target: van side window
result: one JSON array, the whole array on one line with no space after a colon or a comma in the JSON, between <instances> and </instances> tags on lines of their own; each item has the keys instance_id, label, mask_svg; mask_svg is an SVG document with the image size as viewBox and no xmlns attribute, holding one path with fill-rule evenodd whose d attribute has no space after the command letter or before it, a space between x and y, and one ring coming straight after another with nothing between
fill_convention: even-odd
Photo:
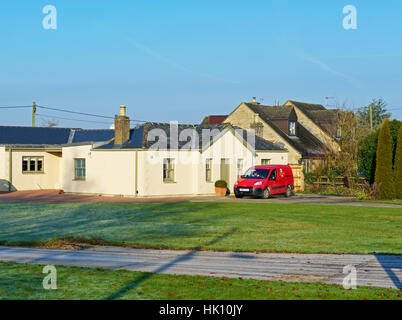
<instances>
[{"instance_id":1,"label":"van side window","mask_svg":"<svg viewBox=\"0 0 402 320\"><path fill-rule=\"evenodd\" d=\"M269 178L270 182L271 180L274 181L276 180L277 175L277 171L275 168L271 173Z\"/></svg>"}]
</instances>

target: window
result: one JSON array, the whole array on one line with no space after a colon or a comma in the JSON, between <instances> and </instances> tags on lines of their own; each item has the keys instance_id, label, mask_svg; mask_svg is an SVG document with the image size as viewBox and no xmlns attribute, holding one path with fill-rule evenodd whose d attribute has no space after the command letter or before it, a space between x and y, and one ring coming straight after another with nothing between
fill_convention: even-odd
<instances>
[{"instance_id":1,"label":"window","mask_svg":"<svg viewBox=\"0 0 402 320\"><path fill-rule=\"evenodd\" d=\"M164 159L163 166L163 181L166 182L174 182L174 173L175 175L174 168L174 159Z\"/></svg>"},{"instance_id":2,"label":"window","mask_svg":"<svg viewBox=\"0 0 402 320\"><path fill-rule=\"evenodd\" d=\"M238 159L237 162L237 178L240 179L244 172L244 160L242 159Z\"/></svg>"},{"instance_id":3,"label":"window","mask_svg":"<svg viewBox=\"0 0 402 320\"><path fill-rule=\"evenodd\" d=\"M267 178L270 171L269 169L250 169L244 174L244 178L247 179L258 179L258 180Z\"/></svg>"},{"instance_id":4,"label":"window","mask_svg":"<svg viewBox=\"0 0 402 320\"><path fill-rule=\"evenodd\" d=\"M264 165L270 165L271 163L271 159L262 159L261 164Z\"/></svg>"},{"instance_id":5,"label":"window","mask_svg":"<svg viewBox=\"0 0 402 320\"><path fill-rule=\"evenodd\" d=\"M296 135L296 122L292 121L290 121L289 124L289 135L294 136Z\"/></svg>"},{"instance_id":6,"label":"window","mask_svg":"<svg viewBox=\"0 0 402 320\"><path fill-rule=\"evenodd\" d=\"M43 173L44 171L44 158L42 157L23 157L22 160L22 172L27 173Z\"/></svg>"},{"instance_id":7,"label":"window","mask_svg":"<svg viewBox=\"0 0 402 320\"><path fill-rule=\"evenodd\" d=\"M275 168L271 173L269 179L271 181L275 181L277 177L277 171Z\"/></svg>"},{"instance_id":8,"label":"window","mask_svg":"<svg viewBox=\"0 0 402 320\"><path fill-rule=\"evenodd\" d=\"M212 182L212 159L206 159L206 166L205 164L206 172L206 181L208 182Z\"/></svg>"},{"instance_id":9,"label":"window","mask_svg":"<svg viewBox=\"0 0 402 320\"><path fill-rule=\"evenodd\" d=\"M340 139L342 136L342 128L339 124L337 127L337 129L336 138Z\"/></svg>"},{"instance_id":10,"label":"window","mask_svg":"<svg viewBox=\"0 0 402 320\"><path fill-rule=\"evenodd\" d=\"M75 180L85 180L86 178L86 160L84 159L75 159Z\"/></svg>"}]
</instances>

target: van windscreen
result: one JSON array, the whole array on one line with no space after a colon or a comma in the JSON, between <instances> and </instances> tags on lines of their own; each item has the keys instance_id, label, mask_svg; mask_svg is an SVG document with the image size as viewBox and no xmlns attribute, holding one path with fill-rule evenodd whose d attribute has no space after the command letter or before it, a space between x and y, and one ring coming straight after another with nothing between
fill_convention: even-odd
<instances>
[{"instance_id":1,"label":"van windscreen","mask_svg":"<svg viewBox=\"0 0 402 320\"><path fill-rule=\"evenodd\" d=\"M245 174L243 177L245 179L265 179L268 177L270 170L268 169L249 169Z\"/></svg>"}]
</instances>

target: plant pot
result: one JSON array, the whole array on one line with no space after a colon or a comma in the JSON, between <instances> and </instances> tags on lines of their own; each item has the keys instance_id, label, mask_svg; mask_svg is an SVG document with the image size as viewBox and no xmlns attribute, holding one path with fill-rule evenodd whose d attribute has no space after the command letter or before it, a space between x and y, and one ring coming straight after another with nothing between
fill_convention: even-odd
<instances>
[{"instance_id":1,"label":"plant pot","mask_svg":"<svg viewBox=\"0 0 402 320\"><path fill-rule=\"evenodd\" d=\"M224 197L226 196L227 188L219 188L215 187L215 190L216 196L220 197Z\"/></svg>"}]
</instances>

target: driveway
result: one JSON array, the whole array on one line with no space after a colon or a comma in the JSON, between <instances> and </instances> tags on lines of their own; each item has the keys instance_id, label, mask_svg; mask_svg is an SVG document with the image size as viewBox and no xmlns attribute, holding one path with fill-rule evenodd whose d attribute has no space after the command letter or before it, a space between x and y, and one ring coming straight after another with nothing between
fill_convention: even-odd
<instances>
[{"instance_id":1,"label":"driveway","mask_svg":"<svg viewBox=\"0 0 402 320\"><path fill-rule=\"evenodd\" d=\"M269 200L248 198L236 199L234 196L223 198L212 196L186 196L164 197L155 197L141 198L113 196L86 195L70 194L60 194L54 190L42 190L38 191L19 191L11 193L6 193L0 194L0 202L25 202L48 203L82 203L105 202L193 202L215 202L258 203L278 203L301 204L339 205L350 206L365 206L374 207L397 208L402 209L402 205L365 202L356 202L350 197L343 197L319 195L308 195L298 194L290 198L285 198L282 196L275 196Z\"/></svg>"},{"instance_id":2,"label":"driveway","mask_svg":"<svg viewBox=\"0 0 402 320\"><path fill-rule=\"evenodd\" d=\"M222 252L181 251L142 249L130 249L111 247L88 247L84 250L77 251L12 247L0 247L0 261L12 261L22 263L45 264L86 267L93 268L98 267L157 273L195 275L237 278L249 278L263 280L276 280L294 282L319 282L342 285L345 275L343 271L345 266L352 265L357 269L357 286L374 286L392 288L402 288L402 256L376 255L341 255L319 254L265 254Z\"/></svg>"}]
</instances>

